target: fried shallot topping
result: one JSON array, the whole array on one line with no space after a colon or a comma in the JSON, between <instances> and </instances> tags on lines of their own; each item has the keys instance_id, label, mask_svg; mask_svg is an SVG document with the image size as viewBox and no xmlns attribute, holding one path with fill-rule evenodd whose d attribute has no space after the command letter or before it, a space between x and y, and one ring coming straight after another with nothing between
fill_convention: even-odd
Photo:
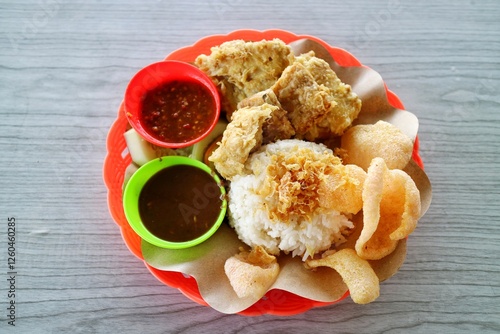
<instances>
[{"instance_id":1,"label":"fried shallot topping","mask_svg":"<svg viewBox=\"0 0 500 334\"><path fill-rule=\"evenodd\" d=\"M341 164L341 160L326 150L323 154L319 154L307 149L301 148L296 150L279 152L271 157L271 163L267 169L267 178L264 186L262 190L262 195L269 196L277 195L276 205L272 208L268 208L271 220L289 221L293 216L299 216L306 217L309 221L313 214L321 205L318 192L322 187L326 175L332 172L332 166Z\"/></svg>"}]
</instances>

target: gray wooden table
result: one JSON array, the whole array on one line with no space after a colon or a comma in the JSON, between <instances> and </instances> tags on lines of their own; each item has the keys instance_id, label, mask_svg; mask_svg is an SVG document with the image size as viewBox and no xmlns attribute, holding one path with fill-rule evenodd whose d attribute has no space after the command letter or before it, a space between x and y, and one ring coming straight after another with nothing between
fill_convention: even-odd
<instances>
[{"instance_id":1,"label":"gray wooden table","mask_svg":"<svg viewBox=\"0 0 500 334\"><path fill-rule=\"evenodd\" d=\"M223 333L328 333L332 332L375 333L500 333L500 66L500 1L356 1L291 1L286 2L225 0L218 3L192 0L176 1L70 1L58 0L26 1L0 1L0 333ZM380 72L386 83L420 119L421 156L433 185L433 204L409 240L407 260L397 275L381 285L381 296L376 302L361 307L350 300L290 317L225 315L191 301L177 290L161 284L127 248L108 211L102 173L107 132L116 116L127 82L138 69L210 34L225 34L242 27L262 30L277 28L314 36L353 53L361 62ZM15 327L8 324L14 314ZM9 246L8 235L16 239Z\"/></svg>"}]
</instances>

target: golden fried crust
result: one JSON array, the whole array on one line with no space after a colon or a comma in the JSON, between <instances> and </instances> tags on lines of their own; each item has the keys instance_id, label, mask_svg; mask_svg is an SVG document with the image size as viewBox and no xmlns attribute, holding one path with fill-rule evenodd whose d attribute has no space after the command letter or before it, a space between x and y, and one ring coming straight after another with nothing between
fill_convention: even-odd
<instances>
[{"instance_id":1,"label":"golden fried crust","mask_svg":"<svg viewBox=\"0 0 500 334\"><path fill-rule=\"evenodd\" d=\"M283 73L276 83L270 88L273 90L282 106L288 113L288 117L296 132L296 137L301 138L316 124L322 121L325 116L332 111L336 104L329 92L329 89L322 85L317 84L310 72L301 64L296 62L285 69Z\"/></svg>"},{"instance_id":2,"label":"golden fried crust","mask_svg":"<svg viewBox=\"0 0 500 334\"><path fill-rule=\"evenodd\" d=\"M344 83L338 78L336 74L331 68L327 62L314 56L314 52L312 52L296 57L296 62L301 63L311 74L317 83L328 88L336 104L321 122L315 124L308 132L305 136L308 140L315 140L319 138L323 139L331 136L331 134L340 135L347 129L358 115L361 109L361 101L357 95L352 91L350 85Z\"/></svg>"},{"instance_id":3,"label":"golden fried crust","mask_svg":"<svg viewBox=\"0 0 500 334\"><path fill-rule=\"evenodd\" d=\"M294 57L290 47L278 38L270 41L264 40L257 42L246 42L242 40L229 41L212 48L210 55L201 55L196 58L195 63L200 69L209 75L218 87L223 98L223 108L230 119L232 112L236 109L238 102L259 92L269 88L280 76L285 68L293 62Z\"/></svg>"},{"instance_id":4,"label":"golden fried crust","mask_svg":"<svg viewBox=\"0 0 500 334\"><path fill-rule=\"evenodd\" d=\"M217 171L225 179L231 180L234 176L243 174L245 163L250 153L258 149L262 143L262 127L264 123L278 107L265 104L255 107L246 107L238 110L233 114L232 119L223 134L221 143L208 159L213 162Z\"/></svg>"},{"instance_id":5,"label":"golden fried crust","mask_svg":"<svg viewBox=\"0 0 500 334\"><path fill-rule=\"evenodd\" d=\"M267 89L241 101L238 105L238 109L240 108L254 106L259 106L265 103L279 107L271 113L271 117L267 119L263 126L263 138L262 143L266 144L278 141L276 140L289 139L295 135L295 131L287 116L287 112L281 106L276 95L271 89Z\"/></svg>"}]
</instances>

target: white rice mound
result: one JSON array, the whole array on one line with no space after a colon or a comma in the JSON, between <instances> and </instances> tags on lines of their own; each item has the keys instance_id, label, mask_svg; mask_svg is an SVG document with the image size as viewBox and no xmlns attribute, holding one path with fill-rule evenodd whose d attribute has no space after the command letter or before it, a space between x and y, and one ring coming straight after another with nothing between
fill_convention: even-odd
<instances>
[{"instance_id":1,"label":"white rice mound","mask_svg":"<svg viewBox=\"0 0 500 334\"><path fill-rule=\"evenodd\" d=\"M234 228L240 240L252 247L260 245L266 249L270 254L278 255L281 251L292 256L301 256L303 261L321 251L329 249L333 245L338 245L346 240L341 232L346 229L354 228L352 222L344 215L334 210L326 212L314 212L311 222L305 217L295 216L290 222L271 220L266 208L278 200L277 195L265 198L258 193L266 178L266 170L271 161L271 156L277 152L285 150L295 150L299 148L306 148L317 154L322 154L326 151L333 154L325 145L293 139L280 141L263 146L260 150L249 157L246 164L246 175L239 175L232 180L228 194L228 208L230 225Z\"/></svg>"}]
</instances>

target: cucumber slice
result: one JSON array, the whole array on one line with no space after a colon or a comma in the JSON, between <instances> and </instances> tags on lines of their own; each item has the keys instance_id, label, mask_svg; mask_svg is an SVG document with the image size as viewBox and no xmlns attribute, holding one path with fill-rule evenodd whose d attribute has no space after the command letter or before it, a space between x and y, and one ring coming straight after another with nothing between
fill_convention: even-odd
<instances>
[{"instance_id":1,"label":"cucumber slice","mask_svg":"<svg viewBox=\"0 0 500 334\"><path fill-rule=\"evenodd\" d=\"M203 162L204 154L209 145L218 137L222 135L227 126L227 121L220 119L214 128L204 139L197 143L193 145L193 149L190 157Z\"/></svg>"},{"instance_id":2,"label":"cucumber slice","mask_svg":"<svg viewBox=\"0 0 500 334\"><path fill-rule=\"evenodd\" d=\"M158 157L169 155L177 155L175 150L167 148L161 148L154 145L150 143L144 139L132 128L130 130L126 131L124 135L128 150L134 163L140 166L144 165L145 163L154 159Z\"/></svg>"}]
</instances>

